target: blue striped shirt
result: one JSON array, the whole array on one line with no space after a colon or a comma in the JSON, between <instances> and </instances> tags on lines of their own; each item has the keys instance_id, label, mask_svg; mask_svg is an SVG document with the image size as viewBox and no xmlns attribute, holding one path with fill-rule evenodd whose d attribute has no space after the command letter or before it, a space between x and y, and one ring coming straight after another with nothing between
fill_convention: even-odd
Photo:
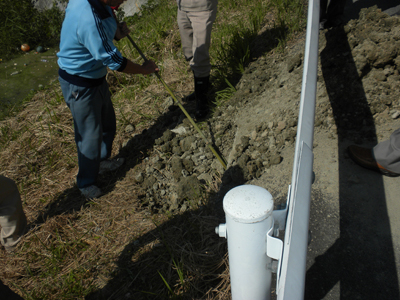
<instances>
[{"instance_id":1,"label":"blue striped shirt","mask_svg":"<svg viewBox=\"0 0 400 300\"><path fill-rule=\"evenodd\" d=\"M127 62L113 43L113 39L117 28L117 22L113 16L111 8L102 4L97 0L70 0L66 10L65 18L62 26L60 44L60 51L57 53L60 70L59 74L66 80L74 84L82 78L81 82L94 80L94 82L99 79L104 78L107 72L107 67L113 70L122 71L126 66ZM81 85L86 87L86 83Z\"/></svg>"}]
</instances>

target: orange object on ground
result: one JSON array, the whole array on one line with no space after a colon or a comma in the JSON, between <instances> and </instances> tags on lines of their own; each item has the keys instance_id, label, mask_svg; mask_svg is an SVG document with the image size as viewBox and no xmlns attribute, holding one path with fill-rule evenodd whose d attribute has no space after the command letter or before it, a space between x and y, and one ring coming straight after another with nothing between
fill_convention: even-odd
<instances>
[{"instance_id":1,"label":"orange object on ground","mask_svg":"<svg viewBox=\"0 0 400 300\"><path fill-rule=\"evenodd\" d=\"M21 50L25 52L29 51L30 50L30 46L27 44L22 44L21 46Z\"/></svg>"}]
</instances>

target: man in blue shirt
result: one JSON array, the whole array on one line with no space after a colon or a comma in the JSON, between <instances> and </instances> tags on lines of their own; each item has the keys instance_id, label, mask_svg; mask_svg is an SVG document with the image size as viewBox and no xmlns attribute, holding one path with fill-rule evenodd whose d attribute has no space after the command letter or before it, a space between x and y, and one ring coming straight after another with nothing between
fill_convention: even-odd
<instances>
[{"instance_id":1,"label":"man in blue shirt","mask_svg":"<svg viewBox=\"0 0 400 300\"><path fill-rule=\"evenodd\" d=\"M110 160L112 146L116 131L116 121L115 114L108 85L106 81L107 68L130 74L150 74L159 70L153 61L148 61L141 65L134 63L122 55L113 43L113 39L119 40L130 33L125 23L118 24L110 6L118 6L126 0L70 0L66 10L65 18L62 26L60 44L60 50L58 54L59 80L66 103L70 109L74 120L75 140L77 146L79 170L77 177L77 185L83 195L87 198L95 198L101 196L101 191L95 184L99 173L115 170L123 164L123 158Z\"/></svg>"}]
</instances>

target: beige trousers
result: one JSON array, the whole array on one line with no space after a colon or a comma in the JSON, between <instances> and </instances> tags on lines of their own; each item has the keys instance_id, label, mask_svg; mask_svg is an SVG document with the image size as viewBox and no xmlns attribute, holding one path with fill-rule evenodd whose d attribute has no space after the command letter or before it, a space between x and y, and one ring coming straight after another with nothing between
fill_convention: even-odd
<instances>
[{"instance_id":1,"label":"beige trousers","mask_svg":"<svg viewBox=\"0 0 400 300\"><path fill-rule=\"evenodd\" d=\"M373 153L376 160L382 166L390 171L400 174L400 128L392 133L389 140L384 141L380 143L373 148Z\"/></svg>"},{"instance_id":2,"label":"beige trousers","mask_svg":"<svg viewBox=\"0 0 400 300\"><path fill-rule=\"evenodd\" d=\"M181 37L182 50L186 59L190 62L190 66L194 74L194 76L200 78L209 76L211 68L209 52L211 37L212 26L217 14L217 8L209 11L183 11L178 8L177 20Z\"/></svg>"},{"instance_id":3,"label":"beige trousers","mask_svg":"<svg viewBox=\"0 0 400 300\"><path fill-rule=\"evenodd\" d=\"M1 228L0 235L0 241L3 246L8 247L13 247L19 242L21 237L25 230L27 224L27 220L25 215L23 211L22 204L19 191L14 181L6 177L0 175L0 224Z\"/></svg>"}]
</instances>

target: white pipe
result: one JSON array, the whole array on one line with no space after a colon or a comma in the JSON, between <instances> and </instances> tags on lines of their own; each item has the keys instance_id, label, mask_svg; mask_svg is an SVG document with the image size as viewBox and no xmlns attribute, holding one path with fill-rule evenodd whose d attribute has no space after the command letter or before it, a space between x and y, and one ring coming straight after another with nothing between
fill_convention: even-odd
<instances>
[{"instance_id":1,"label":"white pipe","mask_svg":"<svg viewBox=\"0 0 400 300\"><path fill-rule=\"evenodd\" d=\"M222 237L226 237L228 241L228 248L231 284L232 300L269 300L271 295L271 258L266 255L266 237L267 233L274 225L272 213L273 211L273 199L271 194L263 188L252 185L243 185L234 188L225 195L223 202L223 206L226 216L226 224L221 224L216 229L216 233Z\"/></svg>"}]
</instances>

